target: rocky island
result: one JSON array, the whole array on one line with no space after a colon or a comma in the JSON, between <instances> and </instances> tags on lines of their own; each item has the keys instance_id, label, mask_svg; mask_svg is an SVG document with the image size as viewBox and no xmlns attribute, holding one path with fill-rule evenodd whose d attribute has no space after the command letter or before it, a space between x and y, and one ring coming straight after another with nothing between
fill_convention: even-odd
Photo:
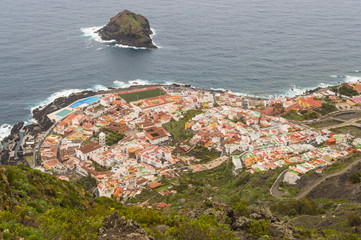
<instances>
[{"instance_id":1,"label":"rocky island","mask_svg":"<svg viewBox=\"0 0 361 240\"><path fill-rule=\"evenodd\" d=\"M102 39L107 41L114 40L119 44L136 47L139 47L153 49L157 48L153 43L150 35L153 34L152 30L150 29L150 25L147 19L143 15L137 14L127 10L125 10L112 17L107 25L99 30L98 33Z\"/></svg>"}]
</instances>

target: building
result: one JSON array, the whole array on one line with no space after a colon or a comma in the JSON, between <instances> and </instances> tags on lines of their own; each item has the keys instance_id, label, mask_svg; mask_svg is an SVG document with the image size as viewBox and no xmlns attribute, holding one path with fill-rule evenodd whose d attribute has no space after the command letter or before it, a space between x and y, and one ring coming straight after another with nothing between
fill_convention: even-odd
<instances>
[{"instance_id":1,"label":"building","mask_svg":"<svg viewBox=\"0 0 361 240\"><path fill-rule=\"evenodd\" d=\"M108 125L101 128L112 130L110 131L112 131L120 133L126 133L124 132L128 131L128 126L126 124L122 124L114 122L112 122Z\"/></svg>"},{"instance_id":2,"label":"building","mask_svg":"<svg viewBox=\"0 0 361 240\"><path fill-rule=\"evenodd\" d=\"M352 105L356 105L361 103L361 96L355 96L357 97L350 98L347 100L347 104L348 103Z\"/></svg>"},{"instance_id":3,"label":"building","mask_svg":"<svg viewBox=\"0 0 361 240\"><path fill-rule=\"evenodd\" d=\"M104 147L106 146L106 136L104 132L101 132L99 135L99 144Z\"/></svg>"},{"instance_id":4,"label":"building","mask_svg":"<svg viewBox=\"0 0 361 240\"><path fill-rule=\"evenodd\" d=\"M166 130L161 127L154 127L144 130L145 135L146 139L150 141L151 144L159 144L167 142L169 139L170 135Z\"/></svg>"},{"instance_id":5,"label":"building","mask_svg":"<svg viewBox=\"0 0 361 240\"><path fill-rule=\"evenodd\" d=\"M236 174L238 174L241 169L242 169L243 165L239 157L239 156L236 155L232 157L232 162L234 166L234 171L232 171Z\"/></svg>"},{"instance_id":6,"label":"building","mask_svg":"<svg viewBox=\"0 0 361 240\"><path fill-rule=\"evenodd\" d=\"M284 177L284 181L290 184L296 184L296 181L300 179L300 175L301 175L300 173L291 169L292 170L287 171Z\"/></svg>"},{"instance_id":7,"label":"building","mask_svg":"<svg viewBox=\"0 0 361 240\"><path fill-rule=\"evenodd\" d=\"M313 107L320 107L322 106L322 102L320 100L316 100L312 97L309 97L305 98L300 98L298 104L302 107L306 108Z\"/></svg>"},{"instance_id":8,"label":"building","mask_svg":"<svg viewBox=\"0 0 361 240\"><path fill-rule=\"evenodd\" d=\"M104 146L102 146L98 143L94 142L84 146L76 150L76 156L80 159L85 161L86 160L90 159L93 154L101 153L105 151L106 149L106 147Z\"/></svg>"}]
</instances>

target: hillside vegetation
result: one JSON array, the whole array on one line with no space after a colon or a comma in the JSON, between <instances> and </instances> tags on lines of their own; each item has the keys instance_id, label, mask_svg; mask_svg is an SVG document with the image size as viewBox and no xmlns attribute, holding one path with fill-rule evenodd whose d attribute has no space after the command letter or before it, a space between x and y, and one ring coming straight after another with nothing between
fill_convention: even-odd
<instances>
[{"instance_id":1,"label":"hillside vegetation","mask_svg":"<svg viewBox=\"0 0 361 240\"><path fill-rule=\"evenodd\" d=\"M271 199L268 193L268 189L279 172L267 172L254 175L242 174L238 177L231 176L229 162L224 164L218 169L197 174L189 173L181 177L176 187L178 194L171 197L167 196L161 197L157 192L144 191L147 196L141 195L139 199L143 197L151 198L156 201L163 201L171 203L171 207L161 210L157 210L135 206L124 206L113 199L103 197L95 199L78 184L60 180L55 177L24 166L0 166L0 239L120 239L124 240L137 239L189 239L212 240L233 239L357 239L357 233L351 233L361 222L359 215L359 205L351 203L346 200L306 199L295 201L278 201ZM330 230L326 220L331 220L321 216L335 213L344 215L339 222L333 221L334 229ZM342 203L342 208L338 207Z\"/></svg>"}]
</instances>

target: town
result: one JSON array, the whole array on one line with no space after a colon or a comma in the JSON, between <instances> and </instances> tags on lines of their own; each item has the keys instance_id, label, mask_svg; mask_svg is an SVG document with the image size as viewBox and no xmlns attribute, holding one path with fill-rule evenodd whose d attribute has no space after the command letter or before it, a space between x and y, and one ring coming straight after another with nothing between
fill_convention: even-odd
<instances>
[{"instance_id":1,"label":"town","mask_svg":"<svg viewBox=\"0 0 361 240\"><path fill-rule=\"evenodd\" d=\"M70 105L48 115L54 123L39 145L39 151L34 154L33 166L42 171L54 174L61 179L68 180L71 175L90 176L97 181L96 195L100 196L113 197L125 201L141 193L143 189L158 189L160 194L171 194L177 192L170 187L162 188L160 181L163 178L176 178L183 172L191 171L198 172L213 169L228 160L232 160L234 176L245 171L253 173L288 166L284 181L293 184L307 172L314 171L321 173L328 166L361 148L361 139L348 132L336 132L330 127L346 126L350 121L337 121L336 116L328 118L331 113L353 110L357 112L361 97L357 97L361 90L361 83L348 83L337 87L318 90L295 98L283 97L272 99L261 99L238 96L229 92L211 91L192 88L174 88L167 86L158 86L126 91L120 89L116 92L101 94L76 101Z\"/></svg>"}]
</instances>

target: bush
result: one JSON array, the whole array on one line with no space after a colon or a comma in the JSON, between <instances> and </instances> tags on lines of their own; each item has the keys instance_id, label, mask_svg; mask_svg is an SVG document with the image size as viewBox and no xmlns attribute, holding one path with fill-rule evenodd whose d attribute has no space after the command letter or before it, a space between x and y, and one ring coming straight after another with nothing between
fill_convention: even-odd
<instances>
[{"instance_id":1,"label":"bush","mask_svg":"<svg viewBox=\"0 0 361 240\"><path fill-rule=\"evenodd\" d=\"M328 103L322 103L322 106L319 108L315 110L321 114L321 115L325 115L331 112L333 112L337 110L337 107L336 109L335 105Z\"/></svg>"},{"instance_id":2,"label":"bush","mask_svg":"<svg viewBox=\"0 0 361 240\"><path fill-rule=\"evenodd\" d=\"M193 220L189 221L188 219L184 219L179 225L179 227L171 227L166 233L167 239L188 240L196 239L209 240L230 240L237 239L232 236L232 232L230 230L227 225L220 224L215 220L213 216L209 215L206 216L202 215L197 220Z\"/></svg>"},{"instance_id":3,"label":"bush","mask_svg":"<svg viewBox=\"0 0 361 240\"><path fill-rule=\"evenodd\" d=\"M345 86L341 86L339 89L339 93L342 95L350 96L354 96L358 95L358 92L352 88L347 87Z\"/></svg>"},{"instance_id":4,"label":"bush","mask_svg":"<svg viewBox=\"0 0 361 240\"><path fill-rule=\"evenodd\" d=\"M313 201L309 199L303 198L304 199L296 200L289 200L280 202L272 206L270 210L275 211L285 215L292 216L301 215L299 214L315 215L319 213L319 209Z\"/></svg>"},{"instance_id":5,"label":"bush","mask_svg":"<svg viewBox=\"0 0 361 240\"><path fill-rule=\"evenodd\" d=\"M346 215L348 223L351 227L355 226L359 226L361 223L361 219L359 215L354 212L350 212Z\"/></svg>"},{"instance_id":6,"label":"bush","mask_svg":"<svg viewBox=\"0 0 361 240\"><path fill-rule=\"evenodd\" d=\"M241 215L246 215L248 210L248 206L249 204L248 202L244 200L241 200L235 204L233 208L236 212L237 213Z\"/></svg>"},{"instance_id":7,"label":"bush","mask_svg":"<svg viewBox=\"0 0 361 240\"><path fill-rule=\"evenodd\" d=\"M263 220L256 221L258 220L254 220L249 224L248 228L248 232L251 237L259 237L271 234L269 232L269 223L266 221L262 219Z\"/></svg>"},{"instance_id":8,"label":"bush","mask_svg":"<svg viewBox=\"0 0 361 240\"><path fill-rule=\"evenodd\" d=\"M349 177L348 179L351 184L356 184L361 182L361 173L352 173Z\"/></svg>"}]
</instances>

